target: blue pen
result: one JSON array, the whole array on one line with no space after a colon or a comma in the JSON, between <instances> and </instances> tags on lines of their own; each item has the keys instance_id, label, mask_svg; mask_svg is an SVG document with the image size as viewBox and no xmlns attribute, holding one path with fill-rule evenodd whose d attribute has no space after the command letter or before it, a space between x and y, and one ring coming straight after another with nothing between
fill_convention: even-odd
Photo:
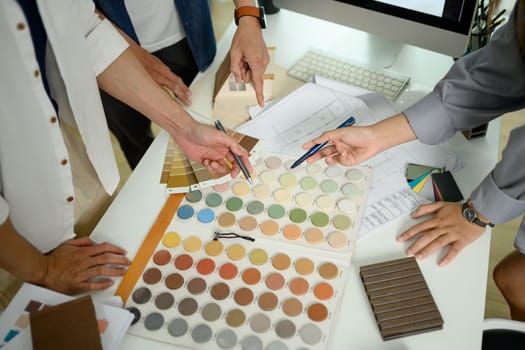
<instances>
[{"instance_id":1,"label":"blue pen","mask_svg":"<svg viewBox=\"0 0 525 350\"><path fill-rule=\"evenodd\" d=\"M294 162L291 166L292 169L298 166L302 163L307 159L317 152L322 148L328 143L328 141L324 142L325 143L315 145L311 148L302 156ZM355 119L354 117L350 117L340 125L336 129L353 125L355 123Z\"/></svg>"}]
</instances>

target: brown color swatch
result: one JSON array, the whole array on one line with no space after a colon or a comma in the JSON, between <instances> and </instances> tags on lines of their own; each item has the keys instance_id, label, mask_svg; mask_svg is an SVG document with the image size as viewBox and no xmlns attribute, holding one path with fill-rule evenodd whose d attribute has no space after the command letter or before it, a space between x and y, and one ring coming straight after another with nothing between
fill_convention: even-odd
<instances>
[{"instance_id":1,"label":"brown color swatch","mask_svg":"<svg viewBox=\"0 0 525 350\"><path fill-rule=\"evenodd\" d=\"M441 329L443 325L443 320L436 305L419 267L414 257L409 257L360 267L360 276L362 280L370 302L382 337L385 340Z\"/></svg>"}]
</instances>

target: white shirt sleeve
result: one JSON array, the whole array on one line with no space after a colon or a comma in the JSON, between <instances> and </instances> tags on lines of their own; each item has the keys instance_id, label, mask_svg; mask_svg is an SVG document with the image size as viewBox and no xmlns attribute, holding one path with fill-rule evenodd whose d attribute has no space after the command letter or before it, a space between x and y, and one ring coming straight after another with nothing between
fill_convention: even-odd
<instances>
[{"instance_id":1,"label":"white shirt sleeve","mask_svg":"<svg viewBox=\"0 0 525 350\"><path fill-rule=\"evenodd\" d=\"M86 37L89 48L90 58L93 64L94 70L97 76L102 72L127 49L128 44L120 34L107 19L101 20L99 19L94 28L88 33Z\"/></svg>"}]
</instances>

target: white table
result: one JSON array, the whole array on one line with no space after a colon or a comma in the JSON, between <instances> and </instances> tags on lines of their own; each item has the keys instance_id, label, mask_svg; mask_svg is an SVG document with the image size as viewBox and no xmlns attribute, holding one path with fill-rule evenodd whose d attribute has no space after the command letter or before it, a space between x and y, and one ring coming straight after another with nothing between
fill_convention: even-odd
<instances>
[{"instance_id":1,"label":"white table","mask_svg":"<svg viewBox=\"0 0 525 350\"><path fill-rule=\"evenodd\" d=\"M411 336L384 342L381 338L363 288L358 275L359 265L403 257L407 245L395 242L395 238L405 229L414 224L414 220L403 216L357 244L351 270L341 305L339 317L334 323L332 349L480 349L485 298L490 237L488 232L461 253L451 265L440 269L436 264L442 253L437 253L420 262L420 266L444 320L443 330ZM156 139L94 231L92 238L97 241L109 241L125 248L132 259L167 198L164 187L158 184L167 140L167 134L162 132ZM348 56L366 61L366 42L367 34L326 22L282 10L277 15L268 16L268 28L264 33L267 44L277 47L275 58L278 65L288 67L309 48L317 48L343 56ZM464 169L454 175L463 193L468 196L470 192L490 170L496 162L499 130L499 123L491 123L486 137L467 142L460 134L456 135L448 145L465 163ZM411 88L430 87L444 75L452 63L452 58L406 45L401 52L392 69L412 77ZM211 117L211 98L215 71L229 48L234 30L233 23L226 32L218 46L218 54L211 68L192 85L193 95L193 109L202 115ZM121 349L147 349L151 350L174 349L171 345L128 335L123 340ZM105 295L114 293L119 280L113 288L100 294Z\"/></svg>"}]
</instances>

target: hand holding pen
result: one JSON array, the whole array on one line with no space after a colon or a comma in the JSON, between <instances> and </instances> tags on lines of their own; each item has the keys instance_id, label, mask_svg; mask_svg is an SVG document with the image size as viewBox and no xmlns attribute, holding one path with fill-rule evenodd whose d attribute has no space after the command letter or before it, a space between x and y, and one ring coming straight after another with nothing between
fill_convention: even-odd
<instances>
[{"instance_id":1,"label":"hand holding pen","mask_svg":"<svg viewBox=\"0 0 525 350\"><path fill-rule=\"evenodd\" d=\"M248 169L244 163L240 158L238 155L231 151L230 152L230 153L242 172L248 182L251 184L253 183L250 173ZM218 119L216 122L215 120L215 127L219 130L227 134L226 130L222 124Z\"/></svg>"},{"instance_id":2,"label":"hand holding pen","mask_svg":"<svg viewBox=\"0 0 525 350\"><path fill-rule=\"evenodd\" d=\"M313 145L309 150L293 163L291 167L292 169L298 166L319 151L329 143L329 140L326 140L326 141ZM354 117L350 117L337 127L337 129L341 129L341 128L353 125L355 123L355 119ZM311 142L304 145L305 148L311 144ZM324 134L320 136L322 137Z\"/></svg>"}]
</instances>

